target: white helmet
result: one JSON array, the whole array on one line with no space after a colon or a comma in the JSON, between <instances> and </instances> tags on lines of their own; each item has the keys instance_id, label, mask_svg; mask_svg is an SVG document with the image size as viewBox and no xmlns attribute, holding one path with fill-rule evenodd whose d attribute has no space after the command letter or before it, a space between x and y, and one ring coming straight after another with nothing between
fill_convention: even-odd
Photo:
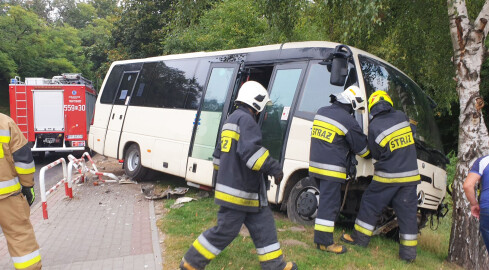
<instances>
[{"instance_id":1,"label":"white helmet","mask_svg":"<svg viewBox=\"0 0 489 270\"><path fill-rule=\"evenodd\" d=\"M353 85L349 87L344 91L335 95L337 101L344 104L350 104L354 110L365 109L365 101L361 95L360 96L360 91L359 87Z\"/></svg>"},{"instance_id":2,"label":"white helmet","mask_svg":"<svg viewBox=\"0 0 489 270\"><path fill-rule=\"evenodd\" d=\"M266 105L270 105L272 104L269 97L267 90L259 83L255 81L247 81L242 85L240 89L237 97L235 101L244 103L250 106L260 113Z\"/></svg>"}]
</instances>

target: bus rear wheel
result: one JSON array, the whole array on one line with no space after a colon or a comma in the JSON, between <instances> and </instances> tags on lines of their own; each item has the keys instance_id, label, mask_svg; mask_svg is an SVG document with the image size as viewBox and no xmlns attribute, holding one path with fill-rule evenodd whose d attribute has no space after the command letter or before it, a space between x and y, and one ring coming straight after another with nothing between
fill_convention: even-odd
<instances>
[{"instance_id":1,"label":"bus rear wheel","mask_svg":"<svg viewBox=\"0 0 489 270\"><path fill-rule=\"evenodd\" d=\"M299 181L295 184L290 192L289 197L287 203L287 212L288 218L292 221L300 224L309 225L313 225L315 221L317 215L317 211L319 203L319 189L316 181L308 177L304 177Z\"/></svg>"},{"instance_id":2,"label":"bus rear wheel","mask_svg":"<svg viewBox=\"0 0 489 270\"><path fill-rule=\"evenodd\" d=\"M132 144L127 150L125 153L124 164L124 166L125 174L130 177L136 179L143 179L146 175L148 171L148 169L142 166L141 159L141 153L138 145L136 144Z\"/></svg>"}]
</instances>

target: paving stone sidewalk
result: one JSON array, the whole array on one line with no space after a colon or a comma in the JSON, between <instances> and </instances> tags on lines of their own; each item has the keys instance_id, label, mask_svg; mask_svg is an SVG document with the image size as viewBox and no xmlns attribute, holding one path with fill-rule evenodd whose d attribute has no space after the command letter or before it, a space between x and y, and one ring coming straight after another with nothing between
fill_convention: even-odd
<instances>
[{"instance_id":1,"label":"paving stone sidewalk","mask_svg":"<svg viewBox=\"0 0 489 270\"><path fill-rule=\"evenodd\" d=\"M156 224L153 201L146 200L141 192L139 184L125 184L109 183L99 186L95 186L90 183L75 186L73 190L74 199L65 198L64 188L60 187L47 197L49 219L43 221L41 203L31 209L31 221L34 227L37 240L41 248L41 253L43 268L48 270L61 269L65 270L74 269L162 269L162 261ZM4 235L0 235L0 269L13 269L13 265L9 256Z\"/></svg>"}]
</instances>

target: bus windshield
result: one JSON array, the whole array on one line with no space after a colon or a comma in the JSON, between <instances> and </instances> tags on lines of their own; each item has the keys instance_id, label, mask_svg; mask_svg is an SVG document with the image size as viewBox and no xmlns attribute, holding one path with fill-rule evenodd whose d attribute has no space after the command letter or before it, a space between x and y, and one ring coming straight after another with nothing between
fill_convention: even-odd
<instances>
[{"instance_id":1,"label":"bus windshield","mask_svg":"<svg viewBox=\"0 0 489 270\"><path fill-rule=\"evenodd\" d=\"M363 56L359 56L362 72L368 98L375 90L382 90L387 92L392 99L394 104L394 108L405 112L409 118L414 130L416 140L418 157L420 159L438 166L443 166L446 161L438 129L434 119L434 113L432 107L433 103L417 84L396 69L382 62Z\"/></svg>"}]
</instances>

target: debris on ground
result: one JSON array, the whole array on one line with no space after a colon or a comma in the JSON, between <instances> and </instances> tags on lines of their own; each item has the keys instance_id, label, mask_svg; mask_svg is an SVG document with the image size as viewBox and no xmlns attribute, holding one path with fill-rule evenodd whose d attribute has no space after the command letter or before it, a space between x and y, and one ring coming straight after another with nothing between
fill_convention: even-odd
<instances>
[{"instance_id":1,"label":"debris on ground","mask_svg":"<svg viewBox=\"0 0 489 270\"><path fill-rule=\"evenodd\" d=\"M126 174L124 174L119 178L121 179L117 182L120 184L137 184L137 182L128 177Z\"/></svg>"},{"instance_id":2,"label":"debris on ground","mask_svg":"<svg viewBox=\"0 0 489 270\"><path fill-rule=\"evenodd\" d=\"M129 179L122 179L117 183L122 184L137 184L137 182Z\"/></svg>"},{"instance_id":3,"label":"debris on ground","mask_svg":"<svg viewBox=\"0 0 489 270\"><path fill-rule=\"evenodd\" d=\"M187 193L189 189L188 187L177 187L170 192L173 195L182 195Z\"/></svg>"},{"instance_id":4,"label":"debris on ground","mask_svg":"<svg viewBox=\"0 0 489 270\"><path fill-rule=\"evenodd\" d=\"M189 189L190 188L182 187L177 187L173 189L169 186L164 190L158 191L156 189L154 184L144 184L142 185L141 186L141 190L143 194L144 194L146 199L155 200L163 199L165 198L169 199L171 195L183 195L187 193Z\"/></svg>"},{"instance_id":5,"label":"debris on ground","mask_svg":"<svg viewBox=\"0 0 489 270\"><path fill-rule=\"evenodd\" d=\"M202 198L206 198L210 197L210 193L207 191L201 190L197 193L196 197L197 195L197 198L202 199Z\"/></svg>"},{"instance_id":6,"label":"debris on ground","mask_svg":"<svg viewBox=\"0 0 489 270\"><path fill-rule=\"evenodd\" d=\"M195 200L196 200L196 199L189 197L181 197L180 198L179 197L171 207L170 205L170 208L174 209L182 207L184 204L185 203Z\"/></svg>"}]
</instances>

